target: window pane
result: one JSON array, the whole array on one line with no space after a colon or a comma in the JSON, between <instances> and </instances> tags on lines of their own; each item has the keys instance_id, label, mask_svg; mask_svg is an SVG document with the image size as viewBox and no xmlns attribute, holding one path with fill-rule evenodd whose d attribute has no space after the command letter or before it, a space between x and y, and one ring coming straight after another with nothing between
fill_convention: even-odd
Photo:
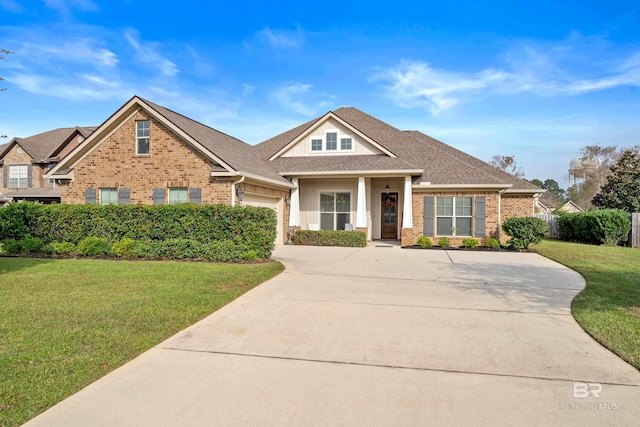
<instances>
[{"instance_id":1,"label":"window pane","mask_svg":"<svg viewBox=\"0 0 640 427\"><path fill-rule=\"evenodd\" d=\"M149 137L150 133L149 131L150 125L149 121L136 121L136 154L149 154Z\"/></svg>"},{"instance_id":2,"label":"window pane","mask_svg":"<svg viewBox=\"0 0 640 427\"><path fill-rule=\"evenodd\" d=\"M320 211L323 212L334 212L334 194L332 193L321 193L320 198Z\"/></svg>"},{"instance_id":3,"label":"window pane","mask_svg":"<svg viewBox=\"0 0 640 427\"><path fill-rule=\"evenodd\" d=\"M336 226L336 230L344 230L345 228L345 224L350 223L350 214L346 213L339 213L335 215L337 215Z\"/></svg>"},{"instance_id":4,"label":"window pane","mask_svg":"<svg viewBox=\"0 0 640 427\"><path fill-rule=\"evenodd\" d=\"M440 217L442 218L437 218L437 233L435 233L439 236L451 236L452 234L452 218L446 217Z\"/></svg>"},{"instance_id":5,"label":"window pane","mask_svg":"<svg viewBox=\"0 0 640 427\"><path fill-rule=\"evenodd\" d=\"M352 148L352 139L350 138L341 138L341 150L351 150Z\"/></svg>"},{"instance_id":6,"label":"window pane","mask_svg":"<svg viewBox=\"0 0 640 427\"><path fill-rule=\"evenodd\" d=\"M469 217L462 218L458 217L457 219L456 217L456 235L461 236L471 236L471 227L472 219Z\"/></svg>"},{"instance_id":7,"label":"window pane","mask_svg":"<svg viewBox=\"0 0 640 427\"><path fill-rule=\"evenodd\" d=\"M28 165L14 165L9 167L9 187L16 188L24 188L28 187Z\"/></svg>"},{"instance_id":8,"label":"window pane","mask_svg":"<svg viewBox=\"0 0 640 427\"><path fill-rule=\"evenodd\" d=\"M330 133L326 133L326 150L337 150L337 133L333 132L328 132Z\"/></svg>"},{"instance_id":9,"label":"window pane","mask_svg":"<svg viewBox=\"0 0 640 427\"><path fill-rule=\"evenodd\" d=\"M311 150L314 151L321 151L322 149L322 139L312 139L311 142Z\"/></svg>"},{"instance_id":10,"label":"window pane","mask_svg":"<svg viewBox=\"0 0 640 427\"><path fill-rule=\"evenodd\" d=\"M336 212L350 212L350 193L336 193Z\"/></svg>"},{"instance_id":11,"label":"window pane","mask_svg":"<svg viewBox=\"0 0 640 427\"><path fill-rule=\"evenodd\" d=\"M453 197L438 197L437 201L436 216L453 216Z\"/></svg>"},{"instance_id":12,"label":"window pane","mask_svg":"<svg viewBox=\"0 0 640 427\"><path fill-rule=\"evenodd\" d=\"M137 154L149 154L149 138L138 138L137 145Z\"/></svg>"},{"instance_id":13,"label":"window pane","mask_svg":"<svg viewBox=\"0 0 640 427\"><path fill-rule=\"evenodd\" d=\"M101 188L100 191L100 204L102 205L106 205L113 204L117 203L117 189L115 188Z\"/></svg>"},{"instance_id":14,"label":"window pane","mask_svg":"<svg viewBox=\"0 0 640 427\"><path fill-rule=\"evenodd\" d=\"M334 230L334 214L332 213L321 213L320 216L320 226L321 230L328 230L326 231Z\"/></svg>"},{"instance_id":15,"label":"window pane","mask_svg":"<svg viewBox=\"0 0 640 427\"><path fill-rule=\"evenodd\" d=\"M456 216L472 216L472 197L457 197L455 200L456 207L455 212L456 210Z\"/></svg>"},{"instance_id":16,"label":"window pane","mask_svg":"<svg viewBox=\"0 0 640 427\"><path fill-rule=\"evenodd\" d=\"M187 188L170 188L169 191L169 204L184 203L188 202L187 196L187 192L188 194Z\"/></svg>"}]
</instances>

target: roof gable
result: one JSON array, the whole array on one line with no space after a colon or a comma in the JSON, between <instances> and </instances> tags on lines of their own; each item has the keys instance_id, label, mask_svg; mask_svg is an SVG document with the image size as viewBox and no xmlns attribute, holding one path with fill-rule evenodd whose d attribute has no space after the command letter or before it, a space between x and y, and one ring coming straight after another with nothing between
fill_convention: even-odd
<instances>
[{"instance_id":1,"label":"roof gable","mask_svg":"<svg viewBox=\"0 0 640 427\"><path fill-rule=\"evenodd\" d=\"M89 136L92 128L86 128L76 127L74 128L61 128L48 131L25 138L13 138L10 143L4 145L0 151L0 158L2 158L16 145L23 149L32 159L36 163L42 163L46 162L69 143L76 135Z\"/></svg>"}]
</instances>

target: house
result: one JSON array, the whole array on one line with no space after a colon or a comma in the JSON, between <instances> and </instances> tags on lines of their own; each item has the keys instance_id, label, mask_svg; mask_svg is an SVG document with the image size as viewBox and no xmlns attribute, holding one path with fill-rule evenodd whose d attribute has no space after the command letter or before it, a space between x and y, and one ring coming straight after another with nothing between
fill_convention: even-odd
<instances>
[{"instance_id":1,"label":"house","mask_svg":"<svg viewBox=\"0 0 640 427\"><path fill-rule=\"evenodd\" d=\"M570 201L565 202L548 192L547 192L540 195L536 200L535 209L535 213L540 214L554 214L560 212L566 212L570 213L583 212L584 210L574 202L569 200Z\"/></svg>"},{"instance_id":2,"label":"house","mask_svg":"<svg viewBox=\"0 0 640 427\"><path fill-rule=\"evenodd\" d=\"M265 162L269 163L278 174L291 180L296 187L292 192L289 225L304 229L356 229L366 233L368 239L400 239L403 246L413 245L420 236L450 238L452 244L459 245L466 236L481 239L489 237L502 238L500 227L504 219L513 216L533 216L535 198L544 190L417 131L401 131L355 108L340 108L301 125L256 146Z\"/></svg>"},{"instance_id":3,"label":"house","mask_svg":"<svg viewBox=\"0 0 640 427\"><path fill-rule=\"evenodd\" d=\"M62 128L49 131L25 138L14 138L7 144L0 146L0 168L2 172L2 186L0 190L0 203L23 200L50 203L60 202L60 190L53 180L45 178L45 174L65 155L88 137L95 128L89 127L75 127L73 128Z\"/></svg>"},{"instance_id":4,"label":"house","mask_svg":"<svg viewBox=\"0 0 640 427\"><path fill-rule=\"evenodd\" d=\"M536 198L543 190L417 131L401 131L355 108L340 108L253 146L135 95L48 172L46 177L59 183L63 203L110 203L157 204L186 202L260 206L274 208L278 217L278 243L284 243L293 229L361 230L371 239L398 239L405 246L413 245L420 236L449 237L453 244L460 244L464 237L501 237L500 225L507 216L532 216Z\"/></svg>"}]
</instances>

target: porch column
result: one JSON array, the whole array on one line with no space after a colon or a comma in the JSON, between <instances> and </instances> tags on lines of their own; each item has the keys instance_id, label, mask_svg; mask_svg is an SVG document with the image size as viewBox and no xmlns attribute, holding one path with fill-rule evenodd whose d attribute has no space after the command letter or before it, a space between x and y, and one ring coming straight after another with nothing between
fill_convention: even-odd
<instances>
[{"instance_id":1,"label":"porch column","mask_svg":"<svg viewBox=\"0 0 640 427\"><path fill-rule=\"evenodd\" d=\"M411 176L406 176L404 186L404 195L403 214L402 229L408 228L409 229L413 228L412 217L412 189L411 187L412 183Z\"/></svg>"},{"instance_id":2,"label":"porch column","mask_svg":"<svg viewBox=\"0 0 640 427\"><path fill-rule=\"evenodd\" d=\"M366 196L365 183L365 177L359 177L358 180L357 201L356 210L356 221L355 228L366 228L367 226Z\"/></svg>"},{"instance_id":3,"label":"porch column","mask_svg":"<svg viewBox=\"0 0 640 427\"><path fill-rule=\"evenodd\" d=\"M292 178L292 182L296 187L291 190L290 210L289 215L289 227L295 227L300 226L300 204L299 193L298 178Z\"/></svg>"}]
</instances>

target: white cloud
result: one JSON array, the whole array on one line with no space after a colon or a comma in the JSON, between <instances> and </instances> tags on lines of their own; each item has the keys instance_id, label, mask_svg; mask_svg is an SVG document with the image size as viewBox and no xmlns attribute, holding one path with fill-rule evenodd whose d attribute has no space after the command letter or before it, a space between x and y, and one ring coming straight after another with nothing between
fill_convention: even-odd
<instances>
[{"instance_id":1,"label":"white cloud","mask_svg":"<svg viewBox=\"0 0 640 427\"><path fill-rule=\"evenodd\" d=\"M317 96L309 92L312 88L310 84L305 84L298 82L294 82L281 87L274 91L272 95L274 100L284 107L295 112L303 115L312 116L316 114L320 110L331 104L329 102L316 99L324 95ZM308 99L315 98L315 100Z\"/></svg>"},{"instance_id":2,"label":"white cloud","mask_svg":"<svg viewBox=\"0 0 640 427\"><path fill-rule=\"evenodd\" d=\"M80 74L72 76L66 80L38 74L19 74L7 80L14 84L24 91L32 93L56 97L67 100L81 101L92 100L99 101L117 99L126 99L131 93L130 89L117 82L111 82L99 76L85 75Z\"/></svg>"},{"instance_id":3,"label":"white cloud","mask_svg":"<svg viewBox=\"0 0 640 427\"><path fill-rule=\"evenodd\" d=\"M177 65L160 52L160 47L159 43L138 40L138 33L134 30L129 30L125 32L125 36L131 47L133 47L136 52L136 59L141 63L155 69L159 69L164 76L173 77L178 74L179 70Z\"/></svg>"},{"instance_id":4,"label":"white cloud","mask_svg":"<svg viewBox=\"0 0 640 427\"><path fill-rule=\"evenodd\" d=\"M259 41L273 48L282 49L288 49L297 48L301 46L304 40L304 36L302 31L299 26L294 30L276 30L266 27L255 34Z\"/></svg>"}]
</instances>

